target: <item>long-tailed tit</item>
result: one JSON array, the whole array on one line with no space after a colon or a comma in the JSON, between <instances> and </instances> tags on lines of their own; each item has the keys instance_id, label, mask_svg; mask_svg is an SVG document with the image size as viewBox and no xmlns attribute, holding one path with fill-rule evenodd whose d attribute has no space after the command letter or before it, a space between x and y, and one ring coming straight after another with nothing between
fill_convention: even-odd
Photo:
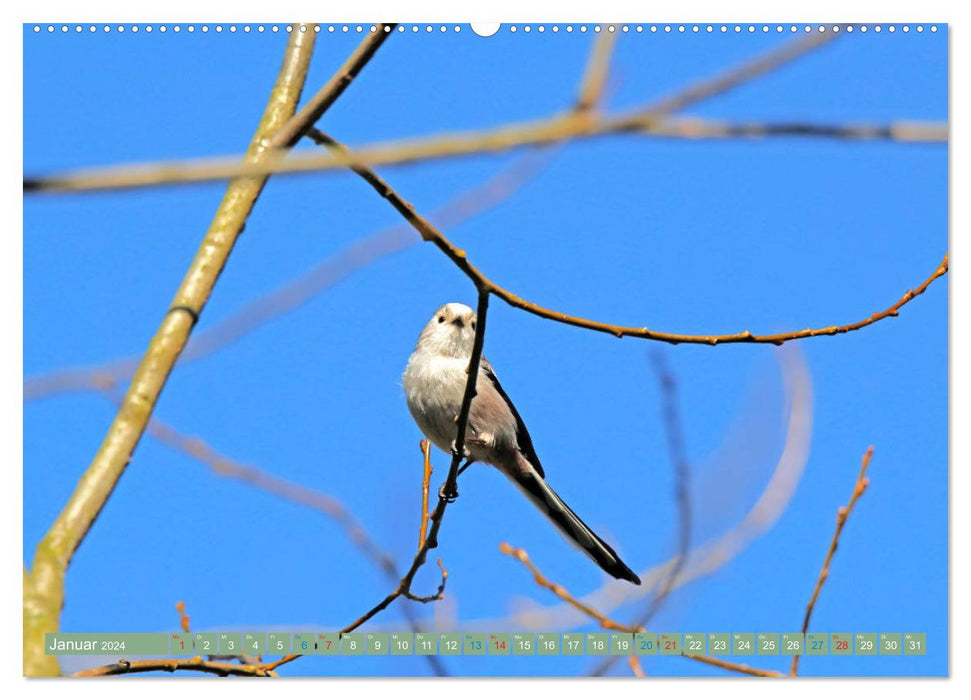
<instances>
[{"instance_id":1,"label":"long-tailed tit","mask_svg":"<svg viewBox=\"0 0 971 700\"><path fill-rule=\"evenodd\" d=\"M569 540L573 542L604 570L616 578L640 584L640 578L624 564L614 550L592 531L560 498L549 486L524 422L501 385L490 363L483 357L480 361L475 396L471 403L465 448L470 463L476 461L493 465L514 482ZM457 420L465 391L476 326L476 315L472 309L462 304L450 303L441 307L422 331L404 374L403 383L409 410L424 435L441 450L451 454L457 435Z\"/></svg>"}]
</instances>

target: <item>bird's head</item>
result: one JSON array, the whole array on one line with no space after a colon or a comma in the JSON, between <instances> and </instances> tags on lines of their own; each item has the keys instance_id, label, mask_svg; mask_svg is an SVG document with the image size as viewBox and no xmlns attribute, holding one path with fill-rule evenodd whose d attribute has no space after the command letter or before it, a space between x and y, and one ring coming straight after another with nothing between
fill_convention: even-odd
<instances>
[{"instance_id":1,"label":"bird's head","mask_svg":"<svg viewBox=\"0 0 971 700\"><path fill-rule=\"evenodd\" d=\"M419 338L417 347L445 356L466 358L471 356L476 328L476 314L470 307L459 303L448 303L438 309L423 330Z\"/></svg>"}]
</instances>

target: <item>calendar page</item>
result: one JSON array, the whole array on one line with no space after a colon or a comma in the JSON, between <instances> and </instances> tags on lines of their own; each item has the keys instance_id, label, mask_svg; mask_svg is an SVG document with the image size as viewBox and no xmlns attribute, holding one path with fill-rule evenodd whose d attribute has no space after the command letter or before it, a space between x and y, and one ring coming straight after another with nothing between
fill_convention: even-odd
<instances>
[{"instance_id":1,"label":"calendar page","mask_svg":"<svg viewBox=\"0 0 971 700\"><path fill-rule=\"evenodd\" d=\"M85 677L588 677L939 677L948 675L949 29L947 22L505 21L384 22L362 6L359 21L181 22L29 21L23 23L23 675Z\"/></svg>"}]
</instances>

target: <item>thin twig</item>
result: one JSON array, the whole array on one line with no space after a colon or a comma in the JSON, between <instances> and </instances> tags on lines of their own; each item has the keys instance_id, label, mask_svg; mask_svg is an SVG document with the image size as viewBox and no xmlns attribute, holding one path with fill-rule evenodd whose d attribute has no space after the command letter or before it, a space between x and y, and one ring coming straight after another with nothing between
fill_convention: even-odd
<instances>
[{"instance_id":1,"label":"thin twig","mask_svg":"<svg viewBox=\"0 0 971 700\"><path fill-rule=\"evenodd\" d=\"M426 539L429 514L428 508L430 479L433 471L430 459L431 444L429 440L420 440L420 448L423 455L423 469L422 492L421 506L420 529L418 546L419 550L423 547Z\"/></svg>"},{"instance_id":2,"label":"thin twig","mask_svg":"<svg viewBox=\"0 0 971 700\"><path fill-rule=\"evenodd\" d=\"M343 65L317 93L267 141L270 148L289 150L299 141L310 127L317 123L322 116L341 95L391 34L397 24L377 24L375 30L362 41ZM307 25L307 30L313 32L315 25Z\"/></svg>"},{"instance_id":3,"label":"thin twig","mask_svg":"<svg viewBox=\"0 0 971 700\"><path fill-rule=\"evenodd\" d=\"M476 154L502 152L518 147L535 146L633 131L644 132L666 116L755 79L837 38L838 34L826 32L802 38L647 105L609 118L591 119L589 114L572 109L565 113L538 120L510 124L490 129L407 140L361 147L348 154L293 154L290 158L274 157L258 164L242 164L234 157L90 169L41 177L23 178L24 193L84 191L195 183L243 175L287 174L338 170L357 164L376 166L396 165Z\"/></svg>"},{"instance_id":4,"label":"thin twig","mask_svg":"<svg viewBox=\"0 0 971 700\"><path fill-rule=\"evenodd\" d=\"M615 621L594 608L584 603L572 595L563 586L548 579L529 558L527 553L524 549L511 546L503 541L499 546L500 551L522 563L532 574L537 585L550 591L559 598L591 618L597 621L603 629L619 631L639 632L644 630L639 627L632 627L623 623Z\"/></svg>"},{"instance_id":5,"label":"thin twig","mask_svg":"<svg viewBox=\"0 0 971 700\"><path fill-rule=\"evenodd\" d=\"M180 618L180 626L184 633L190 633L190 618L186 611L186 607L184 601L178 601L175 606Z\"/></svg>"},{"instance_id":6,"label":"thin twig","mask_svg":"<svg viewBox=\"0 0 971 700\"><path fill-rule=\"evenodd\" d=\"M646 675L641 664L639 657L635 654L631 654L628 658L628 662L634 676L640 678L646 677Z\"/></svg>"},{"instance_id":7,"label":"thin twig","mask_svg":"<svg viewBox=\"0 0 971 700\"><path fill-rule=\"evenodd\" d=\"M770 335L755 335L748 331L726 335L688 335L654 331L646 327L637 328L615 325L573 316L533 304L494 283L469 261L465 251L456 246L426 219L419 215L413 206L372 169L360 163L353 163L349 167L371 185L376 192L390 204L417 230L424 240L434 244L480 289L491 293L515 307L546 319L613 335L619 338L627 336L676 344L699 344L714 345L736 343L764 343L780 345L792 340L825 335L830 336L859 330L890 316L896 316L904 305L924 292L933 281L948 271L948 254L928 279L915 290L910 290L897 302L890 307L863 320L849 324ZM308 133L316 142L338 153L348 154L346 147L317 129L311 129Z\"/></svg>"},{"instance_id":8,"label":"thin twig","mask_svg":"<svg viewBox=\"0 0 971 700\"><path fill-rule=\"evenodd\" d=\"M193 328L263 187L266 178L232 180L209 229L175 296L137 370L120 409L94 459L78 483L68 502L37 547L29 576L24 582L24 675L57 675L59 669L56 656L44 655L42 642L44 633L58 630L64 598L63 583L70 562L130 461L167 379ZM293 32L288 43L282 66L262 118L250 145L246 160L257 163L264 155L263 144L293 113L303 87L315 38L315 32Z\"/></svg>"},{"instance_id":9,"label":"thin twig","mask_svg":"<svg viewBox=\"0 0 971 700\"><path fill-rule=\"evenodd\" d=\"M410 592L410 590L403 591L403 595L410 600L424 604L443 599L448 576L448 571L443 564L441 558L437 558L436 562L441 572L441 578L439 586L435 593L427 596L419 596Z\"/></svg>"},{"instance_id":10,"label":"thin twig","mask_svg":"<svg viewBox=\"0 0 971 700\"><path fill-rule=\"evenodd\" d=\"M807 605L801 630L803 636L808 631L810 620L822 588L828 577L831 563L838 547L840 536L848 518L856 503L866 490L869 483L866 473L874 451L872 446L867 449L862 458L860 470L850 499L846 506L840 507L837 512L836 527L810 599ZM797 673L800 656L794 655L789 675L794 677Z\"/></svg>"}]
</instances>

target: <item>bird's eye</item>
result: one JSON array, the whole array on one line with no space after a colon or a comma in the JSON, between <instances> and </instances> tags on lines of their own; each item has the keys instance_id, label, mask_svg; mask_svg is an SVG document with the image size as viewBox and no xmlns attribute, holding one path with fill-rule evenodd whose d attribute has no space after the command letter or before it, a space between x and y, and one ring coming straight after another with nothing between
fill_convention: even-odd
<instances>
[{"instance_id":1,"label":"bird's eye","mask_svg":"<svg viewBox=\"0 0 971 700\"><path fill-rule=\"evenodd\" d=\"M476 329L476 323L474 321L471 323L471 327L473 331Z\"/></svg>"},{"instance_id":2,"label":"bird's eye","mask_svg":"<svg viewBox=\"0 0 971 700\"><path fill-rule=\"evenodd\" d=\"M438 318L438 322L440 323L444 323L445 319L445 317L443 316L439 316Z\"/></svg>"}]
</instances>

